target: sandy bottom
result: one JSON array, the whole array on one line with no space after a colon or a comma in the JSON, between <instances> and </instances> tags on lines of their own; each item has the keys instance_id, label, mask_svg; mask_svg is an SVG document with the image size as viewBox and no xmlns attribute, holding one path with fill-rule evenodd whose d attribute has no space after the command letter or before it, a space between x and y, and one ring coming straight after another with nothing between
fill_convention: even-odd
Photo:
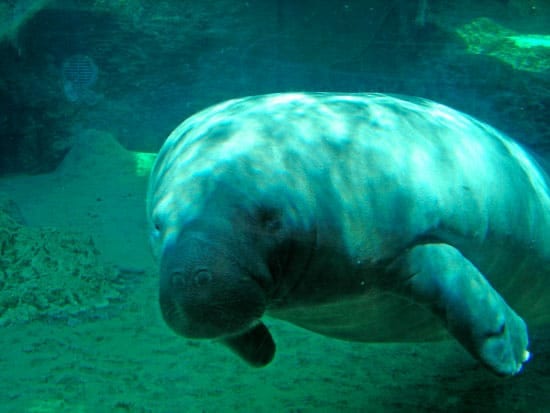
<instances>
[{"instance_id":1,"label":"sandy bottom","mask_svg":"<svg viewBox=\"0 0 550 413\"><path fill-rule=\"evenodd\" d=\"M90 130L59 169L53 174L28 177L13 177L0 180L0 192L5 192L18 203L29 225L68 228L92 235L106 262L136 270L135 286L125 301L105 310L105 316L93 321L74 319L67 323L41 321L3 327L0 336L0 411L5 412L199 412L405 411L550 412L550 335L547 329L531 329L533 359L520 376L500 380L484 370L453 341L425 344L367 344L343 342L319 336L275 320L267 320L277 342L278 352L273 363L265 369L251 369L216 343L188 341L174 335L162 322L157 305L157 284L154 265L148 249L144 215L146 177L136 174L135 159L102 134Z\"/></svg>"}]
</instances>

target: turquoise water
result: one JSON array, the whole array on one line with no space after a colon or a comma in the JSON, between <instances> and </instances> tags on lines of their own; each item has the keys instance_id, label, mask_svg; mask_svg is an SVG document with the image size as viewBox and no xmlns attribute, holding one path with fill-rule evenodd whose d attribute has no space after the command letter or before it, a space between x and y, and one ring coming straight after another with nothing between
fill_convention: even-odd
<instances>
[{"instance_id":1,"label":"turquoise water","mask_svg":"<svg viewBox=\"0 0 550 413\"><path fill-rule=\"evenodd\" d=\"M543 288L528 289L538 281L519 271L517 276L529 279L517 288L527 292L541 319L529 326L531 359L518 376L502 379L481 366L457 341L361 343L328 338L274 318L263 319L278 345L274 360L264 368L251 368L218 342L180 338L164 322L159 303L159 265L151 254L145 204L149 173L161 145L176 126L196 112L223 100L257 94L308 91L353 93L372 92L420 96L454 107L505 132L542 160L550 155L549 101L550 79L550 4L546 1L365 1L301 2L266 0L239 2L214 0L199 2L136 0L120 2L97 1L7 0L0 2L0 270L0 412L241 412L516 411L543 412L550 402L549 299ZM513 263L521 259L521 250L503 252ZM237 144L222 153L229 157L243 149ZM540 267L540 275L549 277L547 257ZM278 228L267 213L269 228Z\"/></svg>"}]
</instances>

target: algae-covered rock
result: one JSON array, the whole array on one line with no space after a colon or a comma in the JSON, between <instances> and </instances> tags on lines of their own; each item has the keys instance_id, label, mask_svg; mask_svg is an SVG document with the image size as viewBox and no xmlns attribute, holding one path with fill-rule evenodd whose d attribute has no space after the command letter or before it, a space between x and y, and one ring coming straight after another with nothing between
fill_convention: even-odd
<instances>
[{"instance_id":1,"label":"algae-covered rock","mask_svg":"<svg viewBox=\"0 0 550 413\"><path fill-rule=\"evenodd\" d=\"M66 319L101 308L121 299L125 292L126 281L121 271L112 266L108 266L101 263L98 251L90 237L79 233L62 231L52 228L32 228L20 224L4 210L0 209L0 325L25 322L43 318L52 319Z\"/></svg>"}]
</instances>

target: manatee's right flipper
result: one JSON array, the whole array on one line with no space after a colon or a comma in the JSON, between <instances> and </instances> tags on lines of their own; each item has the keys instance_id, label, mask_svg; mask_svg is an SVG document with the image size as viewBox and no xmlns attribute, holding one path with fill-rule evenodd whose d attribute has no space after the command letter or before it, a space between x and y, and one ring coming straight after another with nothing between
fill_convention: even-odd
<instances>
[{"instance_id":1,"label":"manatee's right flipper","mask_svg":"<svg viewBox=\"0 0 550 413\"><path fill-rule=\"evenodd\" d=\"M251 365L255 367L263 367L271 362L275 353L275 343L267 327L261 322L244 333L224 339L222 342L235 353Z\"/></svg>"},{"instance_id":2,"label":"manatee's right flipper","mask_svg":"<svg viewBox=\"0 0 550 413\"><path fill-rule=\"evenodd\" d=\"M417 245L406 252L390 265L389 270L398 277L396 291L409 297L421 304L426 305L442 320L449 331L472 355L498 375L512 375L518 373L529 357L527 328L523 320L512 310L472 263L468 260L456 249L450 245L441 243Z\"/></svg>"}]
</instances>

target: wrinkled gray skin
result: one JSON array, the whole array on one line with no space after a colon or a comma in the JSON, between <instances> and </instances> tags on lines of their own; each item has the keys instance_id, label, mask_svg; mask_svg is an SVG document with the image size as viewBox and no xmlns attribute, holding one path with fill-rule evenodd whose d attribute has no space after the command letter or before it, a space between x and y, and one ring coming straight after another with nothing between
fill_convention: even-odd
<instances>
[{"instance_id":1,"label":"wrinkled gray skin","mask_svg":"<svg viewBox=\"0 0 550 413\"><path fill-rule=\"evenodd\" d=\"M161 150L151 176L148 203L153 248L160 261L160 305L167 324L180 335L191 338L219 340L252 365L261 366L270 362L275 352L274 341L261 319L265 314L325 335L355 341L424 341L453 336L476 358L498 375L514 375L529 357L526 323L547 322L550 275L550 199L547 176L517 144L490 127L460 113L430 101L373 94L342 95L318 94L278 94L233 100L202 111L184 122L172 133Z\"/></svg>"}]
</instances>

